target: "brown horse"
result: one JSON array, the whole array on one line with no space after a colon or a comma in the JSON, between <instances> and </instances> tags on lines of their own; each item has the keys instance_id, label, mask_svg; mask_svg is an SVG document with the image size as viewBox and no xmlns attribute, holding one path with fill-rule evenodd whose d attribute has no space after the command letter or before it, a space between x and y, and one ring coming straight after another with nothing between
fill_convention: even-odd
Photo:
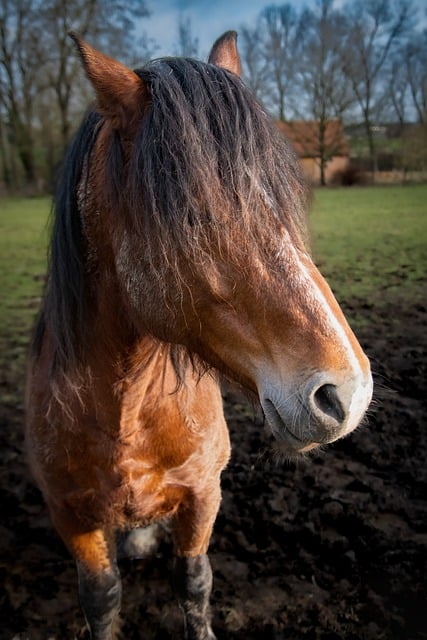
<instances>
[{"instance_id":1,"label":"brown horse","mask_svg":"<svg viewBox=\"0 0 427 640\"><path fill-rule=\"evenodd\" d=\"M240 79L240 64L234 31L226 33L213 45L208 64L189 59L160 59L134 72L100 53L74 35L83 65L97 96L68 153L57 196L48 279L29 364L27 399L27 442L33 472L48 505L55 528L77 561L81 603L93 640L111 639L121 593L116 547L117 533L168 522L176 554L172 580L185 617L187 638L200 640L214 637L209 621L210 567L206 554L220 499L220 475L229 457L230 446L216 371L258 394L267 422L283 455L295 456L349 433L359 424L371 399L372 384L369 364L329 288L308 255L304 242L305 190L293 152Z\"/></svg>"}]
</instances>

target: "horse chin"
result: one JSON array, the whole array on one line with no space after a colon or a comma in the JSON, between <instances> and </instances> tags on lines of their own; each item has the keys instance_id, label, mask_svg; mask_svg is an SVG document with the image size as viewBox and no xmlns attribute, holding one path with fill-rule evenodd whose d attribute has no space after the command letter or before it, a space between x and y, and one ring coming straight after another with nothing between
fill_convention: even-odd
<instances>
[{"instance_id":1,"label":"horse chin","mask_svg":"<svg viewBox=\"0 0 427 640\"><path fill-rule=\"evenodd\" d=\"M263 402L263 408L266 422L275 441L272 448L277 456L287 459L298 459L320 447L322 443L309 439L302 438L296 435L286 424L271 401L268 400Z\"/></svg>"},{"instance_id":2,"label":"horse chin","mask_svg":"<svg viewBox=\"0 0 427 640\"><path fill-rule=\"evenodd\" d=\"M277 464L281 466L284 464L290 463L299 464L309 460L309 458L322 450L320 445L317 443L310 443L298 449L285 440L279 440L275 439L269 446L269 457Z\"/></svg>"},{"instance_id":3,"label":"horse chin","mask_svg":"<svg viewBox=\"0 0 427 640\"><path fill-rule=\"evenodd\" d=\"M279 433L269 425L275 441L272 448L277 455L287 459L298 459L302 458L318 449L323 444L313 441L301 440L285 427L282 428Z\"/></svg>"}]
</instances>

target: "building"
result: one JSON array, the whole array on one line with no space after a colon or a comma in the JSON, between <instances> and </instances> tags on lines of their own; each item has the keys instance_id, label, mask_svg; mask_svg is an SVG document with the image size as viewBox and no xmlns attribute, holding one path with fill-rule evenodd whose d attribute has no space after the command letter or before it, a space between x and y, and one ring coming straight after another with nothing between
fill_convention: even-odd
<instances>
[{"instance_id":1,"label":"building","mask_svg":"<svg viewBox=\"0 0 427 640\"><path fill-rule=\"evenodd\" d=\"M331 120L326 122L325 132L322 140L319 121L310 121L276 122L278 129L291 143L300 159L305 176L313 184L321 184L322 158L325 184L335 181L345 172L349 165L349 146L340 120Z\"/></svg>"}]
</instances>

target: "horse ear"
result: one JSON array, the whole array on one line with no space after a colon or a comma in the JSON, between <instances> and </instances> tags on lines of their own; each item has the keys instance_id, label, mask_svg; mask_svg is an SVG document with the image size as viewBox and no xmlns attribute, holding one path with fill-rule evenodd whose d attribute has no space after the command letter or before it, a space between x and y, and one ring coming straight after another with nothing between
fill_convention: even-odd
<instances>
[{"instance_id":1,"label":"horse ear","mask_svg":"<svg viewBox=\"0 0 427 640\"><path fill-rule=\"evenodd\" d=\"M87 75L96 92L97 105L101 113L112 120L114 127L121 128L137 114L141 113L148 93L145 84L136 73L117 61L101 53L93 48L76 34L70 31L69 35L75 43Z\"/></svg>"},{"instance_id":2,"label":"horse ear","mask_svg":"<svg viewBox=\"0 0 427 640\"><path fill-rule=\"evenodd\" d=\"M209 55L208 62L232 72L240 77L242 72L241 63L237 47L237 33L234 31L228 31L218 38L214 44Z\"/></svg>"}]
</instances>

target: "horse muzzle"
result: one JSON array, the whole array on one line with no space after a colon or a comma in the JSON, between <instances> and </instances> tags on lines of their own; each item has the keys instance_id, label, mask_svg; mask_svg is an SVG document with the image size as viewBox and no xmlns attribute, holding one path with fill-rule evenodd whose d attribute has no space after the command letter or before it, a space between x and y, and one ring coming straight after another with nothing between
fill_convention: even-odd
<instances>
[{"instance_id":1,"label":"horse muzzle","mask_svg":"<svg viewBox=\"0 0 427 640\"><path fill-rule=\"evenodd\" d=\"M276 440L281 444L281 448L287 450L292 454L306 452L319 445L333 442L354 430L360 423L371 401L373 386L370 371L353 378L338 380L324 373L312 375L305 383L288 387L278 386L270 381L261 384L260 399L266 420Z\"/></svg>"}]
</instances>

